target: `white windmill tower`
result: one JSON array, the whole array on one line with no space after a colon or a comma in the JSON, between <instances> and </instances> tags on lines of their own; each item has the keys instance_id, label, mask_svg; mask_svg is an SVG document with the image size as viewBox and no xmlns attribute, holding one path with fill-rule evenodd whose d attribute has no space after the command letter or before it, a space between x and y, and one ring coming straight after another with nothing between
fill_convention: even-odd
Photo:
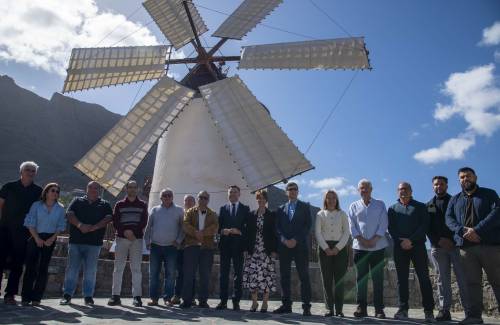
<instances>
[{"instance_id":1,"label":"white windmill tower","mask_svg":"<svg viewBox=\"0 0 500 325\"><path fill-rule=\"evenodd\" d=\"M158 146L149 205L159 203L158 191L167 186L173 188L179 204L183 193L195 193L203 189L211 192L211 206L217 207L226 202L226 188L235 183L242 189L242 202L253 203L251 192L283 181L314 168L271 117L268 111L255 97L238 76L227 77L215 63L239 60L239 69L371 69L363 37L244 46L239 56L215 56L216 51L229 39L241 39L282 2L282 0L245 0L221 25L212 35L221 39L209 51L202 46L199 36L208 30L192 1L184 0L146 0L143 5L174 48L178 50L190 42L197 52L196 57L180 59L166 59L171 47L165 45L149 46L73 49L63 92L68 92L155 79L159 79L149 92L74 166L90 178L98 182L114 196L118 195L153 145L158 141ZM172 64L196 64L180 82L166 76L165 67Z\"/></svg>"}]
</instances>

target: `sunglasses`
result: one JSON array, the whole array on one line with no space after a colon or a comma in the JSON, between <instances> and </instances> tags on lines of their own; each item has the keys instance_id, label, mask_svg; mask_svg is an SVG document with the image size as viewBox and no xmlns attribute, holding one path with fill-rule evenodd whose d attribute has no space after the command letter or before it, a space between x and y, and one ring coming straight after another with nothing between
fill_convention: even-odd
<instances>
[{"instance_id":1,"label":"sunglasses","mask_svg":"<svg viewBox=\"0 0 500 325\"><path fill-rule=\"evenodd\" d=\"M207 200L210 198L203 196L199 196L198 198L201 200Z\"/></svg>"},{"instance_id":2,"label":"sunglasses","mask_svg":"<svg viewBox=\"0 0 500 325\"><path fill-rule=\"evenodd\" d=\"M60 192L60 190L58 189L50 189L50 191L48 192L55 193L59 194Z\"/></svg>"},{"instance_id":3,"label":"sunglasses","mask_svg":"<svg viewBox=\"0 0 500 325\"><path fill-rule=\"evenodd\" d=\"M288 189L286 190L288 191L298 191L298 188L290 188Z\"/></svg>"}]
</instances>

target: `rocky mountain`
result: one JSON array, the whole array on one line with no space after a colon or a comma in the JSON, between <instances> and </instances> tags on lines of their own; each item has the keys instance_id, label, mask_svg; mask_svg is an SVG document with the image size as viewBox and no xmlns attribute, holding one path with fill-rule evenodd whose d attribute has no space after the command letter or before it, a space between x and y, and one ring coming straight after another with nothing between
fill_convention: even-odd
<instances>
[{"instance_id":1,"label":"rocky mountain","mask_svg":"<svg viewBox=\"0 0 500 325\"><path fill-rule=\"evenodd\" d=\"M75 188L84 188L89 179L72 166L122 117L111 112L99 105L82 102L55 92L50 100L43 98L28 90L16 85L13 79L7 76L0 76L0 184L17 178L21 161L32 160L38 163L40 167L36 183L44 184L50 181L56 181L61 184L64 190L71 190ZM138 169L134 177L141 182L147 176L152 175L156 150L152 150Z\"/></svg>"}]
</instances>

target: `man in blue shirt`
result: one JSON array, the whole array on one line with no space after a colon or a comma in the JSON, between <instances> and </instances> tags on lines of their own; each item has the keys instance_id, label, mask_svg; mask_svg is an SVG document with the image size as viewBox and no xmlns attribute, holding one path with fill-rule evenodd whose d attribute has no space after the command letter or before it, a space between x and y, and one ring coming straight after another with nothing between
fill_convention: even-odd
<instances>
[{"instance_id":1,"label":"man in blue shirt","mask_svg":"<svg viewBox=\"0 0 500 325\"><path fill-rule=\"evenodd\" d=\"M459 179L462 191L451 198L446 213L446 224L453 233L456 244L460 247L460 260L464 269L469 299L469 311L461 324L482 324L483 296L482 290L483 286L482 276L484 270L495 295L498 304L500 301L500 201L498 195L494 190L478 186L476 173L471 167L464 167L458 170Z\"/></svg>"},{"instance_id":2,"label":"man in blue shirt","mask_svg":"<svg viewBox=\"0 0 500 325\"><path fill-rule=\"evenodd\" d=\"M413 199L411 185L406 182L401 182L398 187L399 200L388 209L388 230L393 240L394 248L394 260L398 279L399 309L394 316L395 319L404 320L408 320L408 311L409 307L408 303L409 293L408 283L410 262L412 262L419 281L426 322L433 322L434 318L433 314L434 304L433 291L429 276L427 251L425 246L426 238L426 234L429 222L429 216L426 205Z\"/></svg>"},{"instance_id":3,"label":"man in blue shirt","mask_svg":"<svg viewBox=\"0 0 500 325\"><path fill-rule=\"evenodd\" d=\"M354 261L356 265L357 273L357 310L353 313L356 318L367 317L367 292L368 274L371 273L371 277L373 282L375 317L381 319L385 318L383 299L383 285L385 261L385 249L388 245L386 234L388 225L387 212L384 202L371 197L372 189L372 185L370 181L366 179L361 179L358 184L358 192L360 193L361 199L352 203L349 208L348 212L350 231L353 238Z\"/></svg>"}]
</instances>

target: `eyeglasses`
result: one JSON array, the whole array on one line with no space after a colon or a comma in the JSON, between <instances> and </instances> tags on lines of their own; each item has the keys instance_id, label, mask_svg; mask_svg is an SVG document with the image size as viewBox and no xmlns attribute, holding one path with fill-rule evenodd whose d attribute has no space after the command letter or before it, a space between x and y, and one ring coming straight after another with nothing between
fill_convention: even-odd
<instances>
[{"instance_id":1,"label":"eyeglasses","mask_svg":"<svg viewBox=\"0 0 500 325\"><path fill-rule=\"evenodd\" d=\"M298 191L298 188L290 188L288 189L286 190L288 191Z\"/></svg>"},{"instance_id":2,"label":"eyeglasses","mask_svg":"<svg viewBox=\"0 0 500 325\"><path fill-rule=\"evenodd\" d=\"M207 200L210 198L203 196L199 196L198 198L201 200Z\"/></svg>"},{"instance_id":3,"label":"eyeglasses","mask_svg":"<svg viewBox=\"0 0 500 325\"><path fill-rule=\"evenodd\" d=\"M54 193L55 193L59 194L61 192L59 191L61 190L57 189L52 188L52 190L51 188L49 192Z\"/></svg>"}]
</instances>

